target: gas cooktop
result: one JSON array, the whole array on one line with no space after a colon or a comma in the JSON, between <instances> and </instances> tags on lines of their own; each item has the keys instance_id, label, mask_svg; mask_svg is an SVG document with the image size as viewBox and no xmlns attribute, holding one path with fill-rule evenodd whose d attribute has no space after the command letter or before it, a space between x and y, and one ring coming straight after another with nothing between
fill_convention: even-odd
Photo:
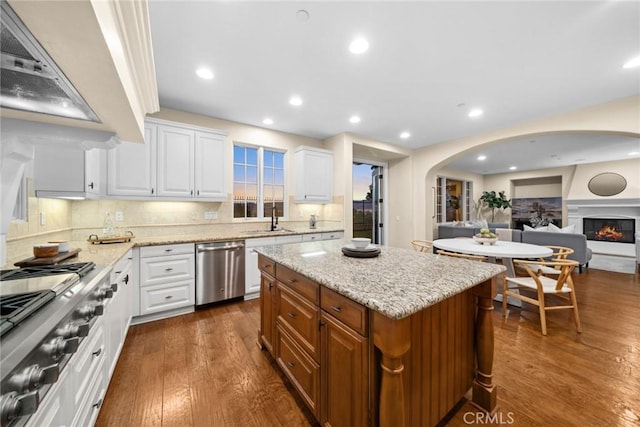
<instances>
[{"instance_id":1,"label":"gas cooktop","mask_svg":"<svg viewBox=\"0 0 640 427\"><path fill-rule=\"evenodd\" d=\"M94 262L46 266L36 266L4 271L0 272L0 336L6 333L46 304L78 282L96 266Z\"/></svg>"}]
</instances>

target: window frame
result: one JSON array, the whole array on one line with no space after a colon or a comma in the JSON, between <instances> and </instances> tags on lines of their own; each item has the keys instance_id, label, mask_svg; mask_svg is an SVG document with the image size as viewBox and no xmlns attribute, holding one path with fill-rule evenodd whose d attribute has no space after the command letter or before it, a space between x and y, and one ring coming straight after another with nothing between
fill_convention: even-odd
<instances>
[{"instance_id":1,"label":"window frame","mask_svg":"<svg viewBox=\"0 0 640 427\"><path fill-rule=\"evenodd\" d=\"M283 212L279 213L278 218L284 220L288 220L288 212L289 208L288 195L288 172L287 168L288 162L288 150L241 142L234 142L233 147L234 151L232 159L232 183L234 190L236 182L235 177L235 147L251 148L257 150L257 184L256 217L234 217L234 209L235 199L232 197L231 212L233 222L263 222L271 219L271 214L265 215L264 208L264 153L267 151L283 154Z\"/></svg>"}]
</instances>

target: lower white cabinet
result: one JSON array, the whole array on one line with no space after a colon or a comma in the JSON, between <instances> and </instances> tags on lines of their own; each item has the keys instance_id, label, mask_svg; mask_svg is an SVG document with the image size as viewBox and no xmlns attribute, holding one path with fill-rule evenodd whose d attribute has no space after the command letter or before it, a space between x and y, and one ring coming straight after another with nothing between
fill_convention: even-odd
<instances>
[{"instance_id":1,"label":"lower white cabinet","mask_svg":"<svg viewBox=\"0 0 640 427\"><path fill-rule=\"evenodd\" d=\"M195 244L188 244L165 245L145 247L140 248L139 261L139 294L140 308L139 312L140 316L151 315L182 308L194 307L195 303Z\"/></svg>"},{"instance_id":2,"label":"lower white cabinet","mask_svg":"<svg viewBox=\"0 0 640 427\"><path fill-rule=\"evenodd\" d=\"M107 355L106 373L109 378L114 370L120 353L126 337L132 315L132 307L134 296L134 287L132 269L133 265L132 260L133 259L132 250L129 250L114 266L112 270L110 280L111 286L114 291L113 296L109 301L105 311L105 319L107 334Z\"/></svg>"},{"instance_id":3,"label":"lower white cabinet","mask_svg":"<svg viewBox=\"0 0 640 427\"><path fill-rule=\"evenodd\" d=\"M141 305L141 315L157 313L187 306L193 306L195 303L195 289L193 279L181 282L175 282L141 287L141 293L140 297Z\"/></svg>"},{"instance_id":4,"label":"lower white cabinet","mask_svg":"<svg viewBox=\"0 0 640 427\"><path fill-rule=\"evenodd\" d=\"M260 289L260 272L258 268L258 254L252 248L263 246L274 245L276 241L276 237L267 237L265 238L259 238L247 239L245 242L246 253L245 251L245 295L250 295L259 293Z\"/></svg>"}]
</instances>

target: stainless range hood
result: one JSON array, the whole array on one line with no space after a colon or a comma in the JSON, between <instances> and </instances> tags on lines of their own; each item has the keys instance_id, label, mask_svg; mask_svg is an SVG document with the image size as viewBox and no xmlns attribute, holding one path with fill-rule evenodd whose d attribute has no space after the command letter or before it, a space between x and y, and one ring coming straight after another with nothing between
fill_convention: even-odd
<instances>
[{"instance_id":1,"label":"stainless range hood","mask_svg":"<svg viewBox=\"0 0 640 427\"><path fill-rule=\"evenodd\" d=\"M0 81L1 85L0 105L5 108L91 121L100 122L96 115L12 9L7 2L3 0L1 4L0 29L1 67Z\"/></svg>"}]
</instances>

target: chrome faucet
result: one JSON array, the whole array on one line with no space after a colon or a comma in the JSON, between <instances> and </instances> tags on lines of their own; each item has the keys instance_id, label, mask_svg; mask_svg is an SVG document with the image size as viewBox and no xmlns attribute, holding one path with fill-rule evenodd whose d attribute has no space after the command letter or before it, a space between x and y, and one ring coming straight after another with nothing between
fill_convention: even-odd
<instances>
[{"instance_id":1,"label":"chrome faucet","mask_svg":"<svg viewBox=\"0 0 640 427\"><path fill-rule=\"evenodd\" d=\"M278 218L276 215L277 213L276 208L274 205L272 208L271 220L271 224L270 231L275 231L277 228L278 222Z\"/></svg>"}]
</instances>

